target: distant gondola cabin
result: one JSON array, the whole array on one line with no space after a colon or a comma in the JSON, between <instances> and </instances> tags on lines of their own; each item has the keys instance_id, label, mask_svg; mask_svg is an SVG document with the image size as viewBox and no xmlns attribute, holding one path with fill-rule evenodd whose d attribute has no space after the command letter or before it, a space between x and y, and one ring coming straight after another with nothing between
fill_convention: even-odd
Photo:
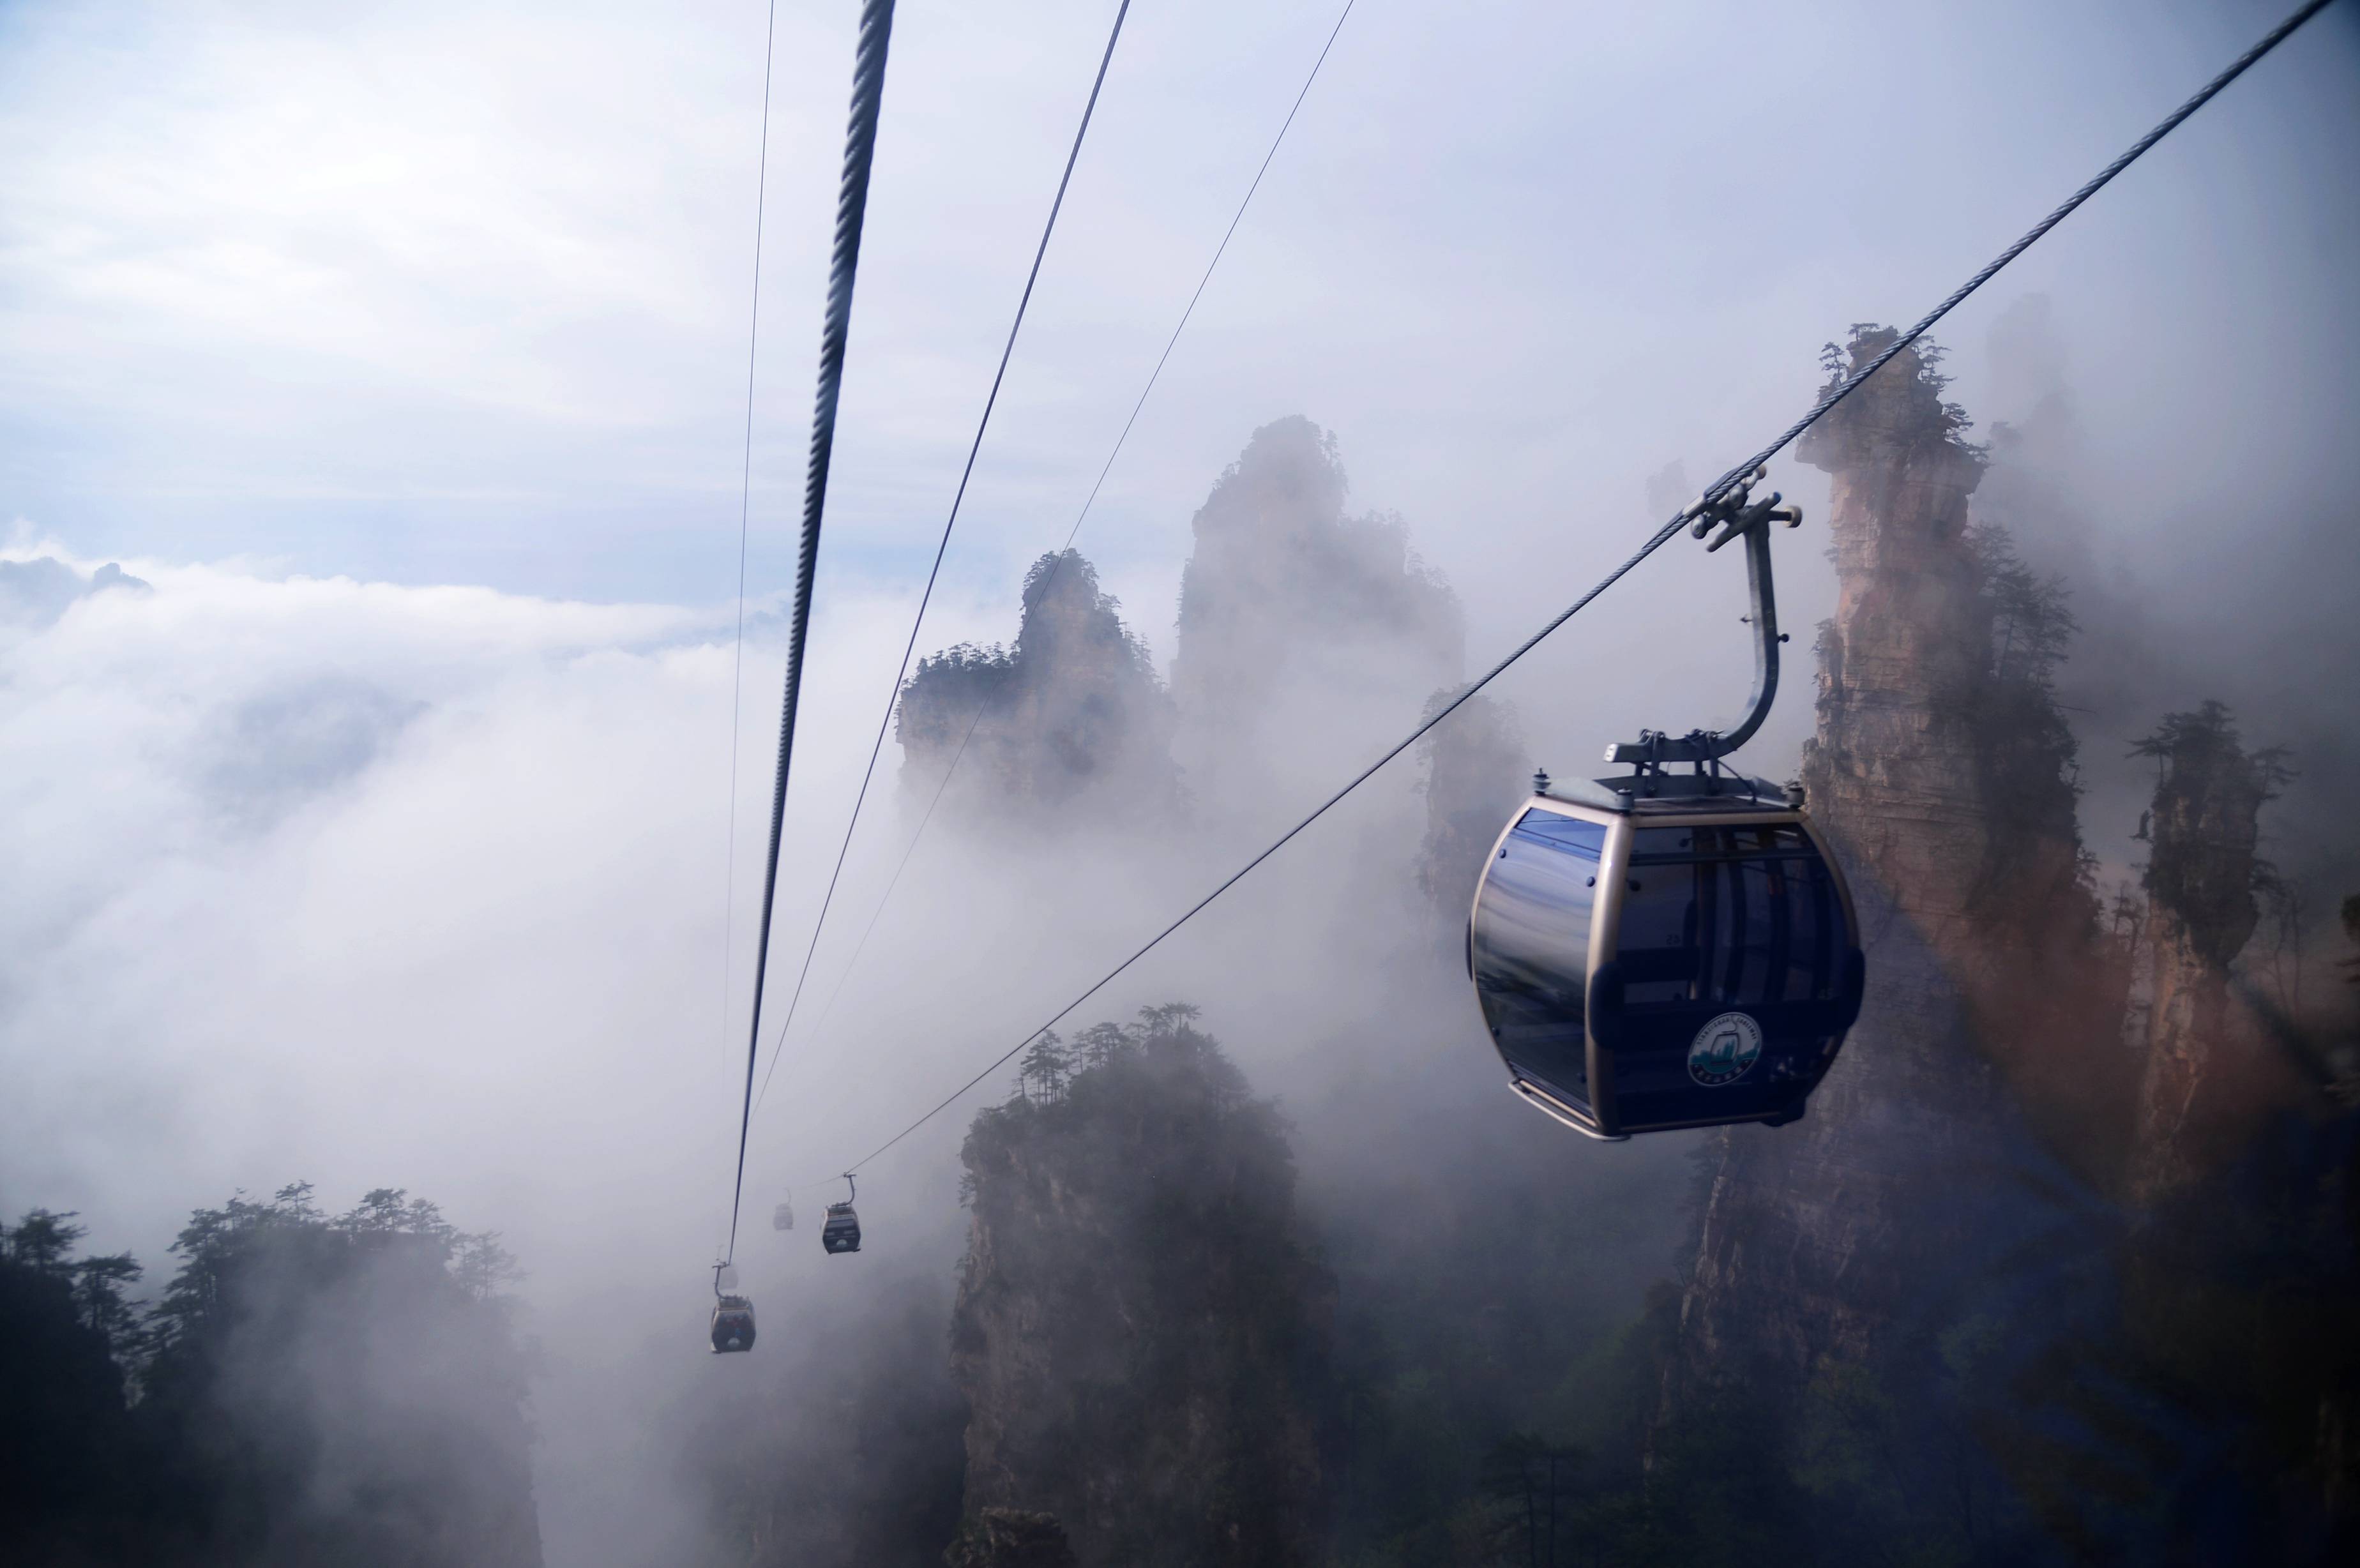
<instances>
[{"instance_id":1,"label":"distant gondola cabin","mask_svg":"<svg viewBox=\"0 0 2360 1568\"><path fill-rule=\"evenodd\" d=\"M717 1353L750 1351L755 1342L756 1333L753 1307L748 1297L734 1294L723 1294L717 1298L711 1319L710 1334L713 1349Z\"/></svg>"},{"instance_id":2,"label":"distant gondola cabin","mask_svg":"<svg viewBox=\"0 0 2360 1568\"><path fill-rule=\"evenodd\" d=\"M860 1249L861 1230L853 1204L848 1202L827 1205L822 1235L824 1248L828 1253L857 1252Z\"/></svg>"}]
</instances>

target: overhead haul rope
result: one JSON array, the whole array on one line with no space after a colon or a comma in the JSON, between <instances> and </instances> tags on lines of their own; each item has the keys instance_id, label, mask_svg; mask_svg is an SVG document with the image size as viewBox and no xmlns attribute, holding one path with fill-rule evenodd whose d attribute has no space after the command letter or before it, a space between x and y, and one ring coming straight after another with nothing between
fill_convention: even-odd
<instances>
[{"instance_id":1,"label":"overhead haul rope","mask_svg":"<svg viewBox=\"0 0 2360 1568\"><path fill-rule=\"evenodd\" d=\"M1086 518L1244 215L1357 0L1348 0L1337 20L1162 352L1053 563L1040 591L1043 599L1056 579ZM986 708L978 699L963 736L830 996L814 1029L824 1025L862 953L964 756ZM759 1111L778 1063L776 1052L755 1101Z\"/></svg>"},{"instance_id":2,"label":"overhead haul rope","mask_svg":"<svg viewBox=\"0 0 2360 1568\"><path fill-rule=\"evenodd\" d=\"M759 321L759 286L767 185L768 122L770 102L776 0L770 0L768 11L756 227L749 310L749 339L741 484L740 550L738 561L733 655L728 802L725 863L725 925L721 1019L725 1044L727 1040L734 922L735 824L738 795L744 616L750 506L750 468Z\"/></svg>"},{"instance_id":3,"label":"overhead haul rope","mask_svg":"<svg viewBox=\"0 0 2360 1568\"><path fill-rule=\"evenodd\" d=\"M1661 547L1697 514L1691 506L1664 523L1636 551L1295 824L972 1078L847 1170L856 1172L914 1133L1011 1060L1029 1044L1117 978L1395 758ZM2310 0L1872 359L1823 397L1808 412L1757 452L1721 475L1701 495L1705 503L1716 502L1738 481L1767 463L1954 309L2333 0Z\"/></svg>"},{"instance_id":4,"label":"overhead haul rope","mask_svg":"<svg viewBox=\"0 0 2360 1568\"><path fill-rule=\"evenodd\" d=\"M1120 35L1131 0L1121 1L1078 126L963 470L864 774L788 1008L773 1046L772 1073L806 983L816 947L881 750L881 745L897 707L902 683L993 409ZM748 1119L752 1103L752 1059L748 1060ZM766 1093L770 1075L766 1072L763 1087Z\"/></svg>"},{"instance_id":5,"label":"overhead haul rope","mask_svg":"<svg viewBox=\"0 0 2360 1568\"><path fill-rule=\"evenodd\" d=\"M742 1201L743 1177L783 817L809 622L809 614L855 282L891 27L893 0L864 0L856 49L853 89L826 297L781 724L757 956L746 1078L729 1236L724 1259L732 1258Z\"/></svg>"}]
</instances>

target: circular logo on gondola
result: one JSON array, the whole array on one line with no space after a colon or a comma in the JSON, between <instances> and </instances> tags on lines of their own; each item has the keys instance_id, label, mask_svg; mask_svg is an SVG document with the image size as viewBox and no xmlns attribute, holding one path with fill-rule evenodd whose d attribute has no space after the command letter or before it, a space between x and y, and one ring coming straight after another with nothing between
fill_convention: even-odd
<instances>
[{"instance_id":1,"label":"circular logo on gondola","mask_svg":"<svg viewBox=\"0 0 2360 1568\"><path fill-rule=\"evenodd\" d=\"M1757 1062L1762 1050L1762 1032L1756 1021L1743 1012L1727 1012L1713 1018L1695 1036L1687 1056L1688 1074L1700 1085L1716 1086L1730 1083L1743 1077Z\"/></svg>"}]
</instances>

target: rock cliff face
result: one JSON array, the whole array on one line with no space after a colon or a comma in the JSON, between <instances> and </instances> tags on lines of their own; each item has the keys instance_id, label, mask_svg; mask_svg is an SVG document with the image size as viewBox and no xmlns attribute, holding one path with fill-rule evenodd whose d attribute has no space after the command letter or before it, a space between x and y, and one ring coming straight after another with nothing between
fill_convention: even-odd
<instances>
[{"instance_id":1,"label":"rock cliff face","mask_svg":"<svg viewBox=\"0 0 2360 1568\"><path fill-rule=\"evenodd\" d=\"M2151 1202L2180 1187L2226 1154L2254 1107L2267 1065L2256 1056L2256 1031L2232 1007L2229 968L2258 924L2258 813L2282 773L2276 754L2245 752L2225 707L2209 701L2193 713L2173 713L2136 749L2158 759L2160 770L2147 827L2153 849L2145 879L2150 903L2146 927L2153 975L2132 1188L2136 1196Z\"/></svg>"},{"instance_id":2,"label":"rock cliff face","mask_svg":"<svg viewBox=\"0 0 2360 1568\"><path fill-rule=\"evenodd\" d=\"M2075 794L2067 774L2073 744L2048 694L2047 679L2072 624L1994 537L1970 527L1969 500L1983 474L1980 453L1962 441L1963 415L1940 398L1944 379L1914 350L1904 354L1804 438L1797 455L1831 474L1830 532L1841 594L1835 616L1820 632L1818 734L1806 746L1804 776L1813 811L1841 833L1851 857L1960 978L1973 982L1978 962L2040 943L2022 933L2027 920L2070 931L2095 920L2095 902L2082 887ZM1849 350L1852 365L1884 348L1891 333L1856 332Z\"/></svg>"},{"instance_id":3,"label":"rock cliff face","mask_svg":"<svg viewBox=\"0 0 2360 1568\"><path fill-rule=\"evenodd\" d=\"M2297 1102L2238 1026L2234 958L2256 927L2256 813L2282 773L2275 757L2245 751L2217 705L2171 716L2139 750L2160 762L2146 900L2124 898L2114 931L2101 931L2076 828L2075 753L2049 681L2076 629L2061 583L2027 566L2005 533L1969 513L1982 469L1932 364L1905 353L1815 430L1799 454L1830 472L1839 609L1820 635L1818 728L1802 769L1811 808L1845 860L1863 914L1869 994L1847 1051L1797 1127L1725 1134L1712 1160L1655 1442L1659 1484L1695 1484L1677 1461L1717 1411L1746 1410L1745 1443L1809 1501L1802 1529L1822 1561L1871 1553L1906 1536L1927 1561L2021 1561L2033 1546L2082 1559L2162 1560L2242 1507L2240 1560L2288 1560L2289 1541L2348 1502L2350 1417L2360 1379L2340 1335L2315 1328L2348 1301L2349 1131L2317 1137L2289 1114ZM2123 1021L2135 942L2151 978L2152 1015L2126 1039ZM1870 328L1830 358L1839 374L1892 340ZM2146 1201L2135 1225L2118 1197ZM2295 1361L2264 1347L2305 1345Z\"/></svg>"},{"instance_id":4,"label":"rock cliff face","mask_svg":"<svg viewBox=\"0 0 2360 1568\"><path fill-rule=\"evenodd\" d=\"M1195 517L1169 692L1087 561L1071 550L1042 556L1024 581L1021 630L1010 648L958 646L925 658L903 691L896 720L903 788L929 799L958 757L946 798L956 811L1001 822L1068 822L1156 805L1185 805L1195 824L1265 821L1331 787L1339 767L1404 724L1419 692L1454 693L1462 674L1464 632L1457 595L1409 551L1407 527L1396 517L1345 515L1346 481L1332 437L1299 415L1259 428ZM1472 888L1453 866L1477 865L1465 844L1491 836L1528 768L1512 712L1485 699L1467 706L1422 747L1427 810L1423 880L1440 908L1463 906Z\"/></svg>"},{"instance_id":5,"label":"rock cliff face","mask_svg":"<svg viewBox=\"0 0 2360 1568\"><path fill-rule=\"evenodd\" d=\"M1426 801L1426 829L1418 855L1418 878L1455 947L1469 913L1484 862L1509 813L1519 804L1533 769L1513 707L1490 697L1478 694L1429 735L1421 748ZM1451 694L1437 693L1437 705Z\"/></svg>"},{"instance_id":6,"label":"rock cliff face","mask_svg":"<svg viewBox=\"0 0 2360 1568\"><path fill-rule=\"evenodd\" d=\"M932 793L965 743L952 796L966 807L993 815L1070 818L1174 800L1177 779L1169 755L1174 712L1145 648L1123 626L1116 601L1100 591L1096 571L1077 551L1042 556L1024 581L1021 628L1011 648L957 647L923 659L902 692L895 734L904 751L904 786Z\"/></svg>"},{"instance_id":7,"label":"rock cliff face","mask_svg":"<svg viewBox=\"0 0 2360 1568\"><path fill-rule=\"evenodd\" d=\"M1765 1377L1790 1388L1827 1370L1900 1354L1904 1324L1923 1334L1945 1283L2017 1226L1994 1172L2044 1162L2005 1086L2059 1027L2048 999L2068 983L2042 975L2091 955L2095 904L2081 883L2067 735L2037 662L2019 658L2016 620L2028 610L2003 583L2011 558L1968 525L1981 463L1927 357L1906 351L1813 430L1799 454L1830 473L1839 608L1820 631L1817 736L1807 745L1803 770L1810 807L1842 855L1860 906L1870 975L1863 1019L1803 1122L1785 1129L1740 1128L1728 1135L1708 1191L1671 1387L1675 1402L1698 1380ZM1892 341L1881 329L1858 330L1828 368L1841 375ZM2041 634L2062 650L2057 604Z\"/></svg>"},{"instance_id":8,"label":"rock cliff face","mask_svg":"<svg viewBox=\"0 0 2360 1568\"><path fill-rule=\"evenodd\" d=\"M1275 1108L1251 1096L1240 1075L1179 1007L1148 1010L1141 1026L1095 1028L1069 1053L1050 1039L1027 1058L1024 1095L978 1116L964 1148L973 1219L952 1328L953 1371L969 1403L965 1510L972 1536L989 1536L991 1509L1053 1515L1085 1567L1308 1563L1318 1531L1321 1468L1311 1415L1325 1367L1332 1288L1296 1228L1292 1160Z\"/></svg>"},{"instance_id":9,"label":"rock cliff face","mask_svg":"<svg viewBox=\"0 0 2360 1568\"><path fill-rule=\"evenodd\" d=\"M949 1568L1076 1568L1076 1562L1063 1527L1053 1516L987 1507L944 1554Z\"/></svg>"}]
</instances>

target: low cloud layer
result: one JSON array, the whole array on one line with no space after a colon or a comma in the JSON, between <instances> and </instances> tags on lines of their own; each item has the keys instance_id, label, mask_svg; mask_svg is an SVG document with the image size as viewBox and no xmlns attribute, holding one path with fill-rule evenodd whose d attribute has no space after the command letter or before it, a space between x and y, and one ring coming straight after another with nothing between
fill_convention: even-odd
<instances>
[{"instance_id":1,"label":"low cloud layer","mask_svg":"<svg viewBox=\"0 0 2360 1568\"><path fill-rule=\"evenodd\" d=\"M812 330L839 146L850 11L781 9L753 462L752 600L742 664L731 643L760 16L747 5L632 8L136 8L121 24L37 2L0 11L0 1212L80 1210L98 1244L158 1262L185 1208L308 1179L334 1204L399 1183L440 1201L456 1223L501 1230L527 1267L527 1324L543 1344L544 1521L553 1563L691 1561L701 1528L639 1435L645 1412L726 1376L700 1358L704 1269L726 1236ZM2031 4L1898 10L1860 0L1767 19L1755 7L1360 7L1079 539L1128 626L1169 676L1191 518L1252 430L1296 412L1334 432L1351 517L1395 516L1462 605L1470 668L1483 669L1619 560L1677 496L1717 473L1808 405L1815 354L1855 319L1912 319L2276 19L2273 6L2173 4L2128 47L2120 19ZM2360 715L2338 674L2360 660L2347 538L2360 459L2347 440L2360 323L2344 297L2360 242L2355 7L2335 7L1962 310L1941 332L1977 424L2024 443L1997 452L1985 501L2031 561L2070 577L2085 634L2060 674L2084 750L2086 835L2111 878L2144 853L2130 836L2150 779L2122 754L2166 708L2220 697L2250 740L2289 743L2303 775L2264 816L2265 851L2315 882L2317 899L2359 885L2343 822ZM789 809L770 996L788 996L1109 7L1043 5L1020 17L904 6L883 132ZM1332 1211L1424 1219L1444 1186L1485 1171L1643 1174L1680 1146L1571 1150L1511 1099L1460 996L1447 1013L1404 1006L1388 972L1431 959L1409 858L1427 826L1406 757L1076 1018L1123 1018L1142 1003L1186 998L1259 1087L1299 1116L1306 1195ZM807 992L756 1121L748 1194L757 1226L788 1185L814 1219L831 1178L1001 1051L1228 873L1155 820L1080 829L1055 843L937 828L913 859L855 964L915 815L890 745ZM1016 634L1016 583L1072 520L1333 13L1240 5L1135 12L918 651ZM1684 729L1732 717L1746 686L1743 571L1681 539L1495 687L1534 760L1566 777L1642 726ZM1247 849L1284 827L1409 727L1438 682L1433 652L1371 637L1271 692L1226 832ZM1744 760L1784 778L1811 728L1809 629L1827 614L1825 477L1782 461L1771 480L1812 513L1780 539L1780 602L1795 640L1771 724ZM874 1252L946 1270L957 1250L954 1106L860 1189ZM805 1229L741 1247L767 1350L808 1323L853 1334L872 1301ZM1478 1137L1386 1136L1404 1105Z\"/></svg>"}]
</instances>

